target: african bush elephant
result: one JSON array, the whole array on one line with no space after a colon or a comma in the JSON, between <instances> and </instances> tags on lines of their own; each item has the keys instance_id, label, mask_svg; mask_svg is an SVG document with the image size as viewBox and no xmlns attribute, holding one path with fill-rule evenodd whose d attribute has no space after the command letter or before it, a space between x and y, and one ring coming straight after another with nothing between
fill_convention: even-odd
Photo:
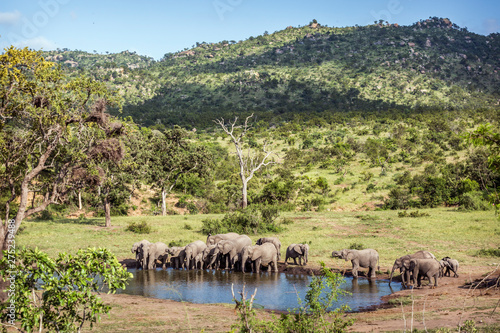
<instances>
[{"instance_id":1,"label":"african bush elephant","mask_svg":"<svg viewBox=\"0 0 500 333\"><path fill-rule=\"evenodd\" d=\"M457 272L459 267L459 263L456 259L452 259L449 257L444 257L440 262L442 265L444 269L443 276L449 276L451 275L450 271L454 273L454 277L458 278L459 276Z\"/></svg>"},{"instance_id":2,"label":"african bush elephant","mask_svg":"<svg viewBox=\"0 0 500 333\"><path fill-rule=\"evenodd\" d=\"M171 256L171 265L176 269L181 269L184 267L185 255L186 257L185 251L185 247L172 247L168 249L168 252Z\"/></svg>"},{"instance_id":3,"label":"african bush elephant","mask_svg":"<svg viewBox=\"0 0 500 333\"><path fill-rule=\"evenodd\" d=\"M281 253L280 255L282 245L280 241L277 237L262 237L264 238L259 238L256 243L256 245L262 245L265 243L271 243L276 247L278 256L278 260L281 260Z\"/></svg>"},{"instance_id":4,"label":"african bush elephant","mask_svg":"<svg viewBox=\"0 0 500 333\"><path fill-rule=\"evenodd\" d=\"M224 240L217 243L216 249L214 253L223 255L227 255L226 259L227 263L225 268L231 270L235 269L235 265L239 264L239 255L243 247L247 246L252 245L251 239L246 235L242 235L234 239Z\"/></svg>"},{"instance_id":5,"label":"african bush elephant","mask_svg":"<svg viewBox=\"0 0 500 333\"><path fill-rule=\"evenodd\" d=\"M193 260L208 246L203 242L199 240L193 242L186 245L185 249L186 265L186 270L190 270L192 265L195 266L193 262Z\"/></svg>"},{"instance_id":6,"label":"african bush elephant","mask_svg":"<svg viewBox=\"0 0 500 333\"><path fill-rule=\"evenodd\" d=\"M395 260L390 276L389 286L390 286L395 269L399 269L401 274L403 287L404 285L405 287L405 274L402 274L404 269L403 265L405 261L408 261L412 259L435 259L435 256L431 253L430 252L421 250L413 254L403 256ZM408 271L407 275L409 276L410 272Z\"/></svg>"},{"instance_id":7,"label":"african bush elephant","mask_svg":"<svg viewBox=\"0 0 500 333\"><path fill-rule=\"evenodd\" d=\"M245 265L248 259L252 262L253 271L259 273L261 265L265 266L272 265L275 272L278 272L278 268L277 263L278 253L275 245L271 243L265 243L261 245L246 246L242 249L241 254L241 258L242 272L245 273Z\"/></svg>"},{"instance_id":8,"label":"african bush elephant","mask_svg":"<svg viewBox=\"0 0 500 333\"><path fill-rule=\"evenodd\" d=\"M440 265L438 261L434 259L411 259L404 264L407 269L413 273L413 284L417 276L417 287L421 287L421 279L423 276L427 277L432 288L438 287L438 280L440 269ZM431 278L434 278L434 286L432 286Z\"/></svg>"},{"instance_id":9,"label":"african bush elephant","mask_svg":"<svg viewBox=\"0 0 500 333\"><path fill-rule=\"evenodd\" d=\"M219 261L217 259L217 254L214 253L216 248L216 244L214 244L206 247L202 252L202 261L205 268L212 269L218 269L219 265Z\"/></svg>"},{"instance_id":10,"label":"african bush elephant","mask_svg":"<svg viewBox=\"0 0 500 333\"><path fill-rule=\"evenodd\" d=\"M240 236L239 234L235 233L227 233L225 234L218 234L214 235L208 234L206 244L207 246L216 244L221 241L224 240L234 239Z\"/></svg>"},{"instance_id":11,"label":"african bush elephant","mask_svg":"<svg viewBox=\"0 0 500 333\"><path fill-rule=\"evenodd\" d=\"M169 249L167 245L161 242L155 242L157 243L147 244L143 246L144 251L147 255L147 269L153 269L157 267L157 260L161 261L162 265L161 267L165 269L165 263L168 258L167 250Z\"/></svg>"},{"instance_id":12,"label":"african bush elephant","mask_svg":"<svg viewBox=\"0 0 500 333\"><path fill-rule=\"evenodd\" d=\"M371 279L372 278L376 278L376 270L378 266L379 260L379 255L377 251L373 249L365 249L361 250L349 249L344 249L340 251L332 251L332 257L338 257L346 261L350 260L352 264L352 274L354 278L358 278L358 271L359 267L365 268L369 268L367 276Z\"/></svg>"},{"instance_id":13,"label":"african bush elephant","mask_svg":"<svg viewBox=\"0 0 500 333\"><path fill-rule=\"evenodd\" d=\"M136 263L136 268L148 269L147 268L147 256L145 256L143 249L143 245L151 244L150 242L144 239L144 240L134 243L132 248L130 252L135 253Z\"/></svg>"},{"instance_id":14,"label":"african bush elephant","mask_svg":"<svg viewBox=\"0 0 500 333\"><path fill-rule=\"evenodd\" d=\"M301 260L304 259L304 265L306 265L308 261L308 257L309 245L307 244L292 244L287 248L286 253L285 264L287 264L288 258L292 258L294 260L294 264L297 265L296 258L300 259L299 260L299 265L303 265L302 264Z\"/></svg>"}]
</instances>

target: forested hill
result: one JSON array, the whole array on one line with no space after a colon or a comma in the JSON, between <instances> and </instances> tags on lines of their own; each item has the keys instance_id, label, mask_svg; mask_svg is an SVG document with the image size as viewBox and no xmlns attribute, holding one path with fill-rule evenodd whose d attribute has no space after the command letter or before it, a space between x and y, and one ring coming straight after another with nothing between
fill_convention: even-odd
<instances>
[{"instance_id":1,"label":"forested hill","mask_svg":"<svg viewBox=\"0 0 500 333\"><path fill-rule=\"evenodd\" d=\"M187 127L213 126L212 120L221 116L230 117L236 113L255 113L260 120L275 122L292 119L299 114L319 116L327 121L349 111L370 112L418 112L452 110L477 110L499 108L500 92L500 34L479 35L457 26L447 19L432 18L407 26L383 23L366 26L334 28L315 23L302 27L289 27L277 32L249 38L244 41L198 42L190 49L166 55L159 62L128 52L112 55L85 54L68 50L50 53L51 59L65 63L69 71L87 71L98 79L106 81L118 89L125 99L123 116L131 115L136 122L145 125L162 124L166 126L177 124Z\"/></svg>"}]
</instances>

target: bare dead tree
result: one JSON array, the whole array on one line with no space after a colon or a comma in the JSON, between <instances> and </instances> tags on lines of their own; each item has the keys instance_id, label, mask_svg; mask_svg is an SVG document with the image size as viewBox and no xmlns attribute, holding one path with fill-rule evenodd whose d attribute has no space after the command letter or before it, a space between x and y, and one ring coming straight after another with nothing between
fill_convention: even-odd
<instances>
[{"instance_id":1,"label":"bare dead tree","mask_svg":"<svg viewBox=\"0 0 500 333\"><path fill-rule=\"evenodd\" d=\"M224 118L214 120L231 139L235 146L240 168L240 176L242 183L242 202L241 204L242 208L246 208L248 203L247 193L248 183L257 171L264 166L278 163L270 158L272 155L276 155L272 150L268 150L267 142L264 142L263 148L262 150L263 154L254 152L249 147L245 155L243 148L243 143L242 141L251 127L249 124L249 120L253 117L253 112L250 116L246 117L245 121L243 125L236 125L239 117L235 117L234 121L226 125Z\"/></svg>"}]
</instances>

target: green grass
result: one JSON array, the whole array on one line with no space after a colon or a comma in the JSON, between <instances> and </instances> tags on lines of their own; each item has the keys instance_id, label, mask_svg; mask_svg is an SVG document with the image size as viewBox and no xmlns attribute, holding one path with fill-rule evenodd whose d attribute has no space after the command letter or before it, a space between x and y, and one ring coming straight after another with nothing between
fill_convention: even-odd
<instances>
[{"instance_id":1,"label":"green grass","mask_svg":"<svg viewBox=\"0 0 500 333\"><path fill-rule=\"evenodd\" d=\"M380 253L380 265L386 268L391 266L396 257L423 249L431 251L438 259L447 256L457 259L463 267L469 265L489 265L497 258L477 256L478 250L496 248L500 242L500 236L494 231L498 229L498 222L491 211L471 212L466 213L447 208L420 210L430 215L418 218L406 217L398 217L398 211L342 212L307 212L285 213L281 215L295 222L285 226L286 230L278 235L283 245L282 252L283 258L287 247L290 243L305 242L310 243L310 265L316 265L323 260L328 267L341 268L350 267L350 263L331 258L331 251L347 248L353 244L363 244L365 248L374 248ZM201 220L208 218L221 218L223 215L198 215L178 215L162 217L112 217L112 228L104 228L104 218L82 219L55 219L51 221L23 221L24 230L16 236L16 244L32 247L37 247L53 256L62 251L74 253L78 248L93 247L106 247L116 254L119 259L133 258L131 251L132 244L145 238L152 242L162 241L167 244L179 241L187 243L196 240L206 240L206 236L199 231L202 225ZM126 230L127 226L137 220L146 221L153 231L146 235L139 235ZM249 235L254 242L263 235Z\"/></svg>"}]
</instances>

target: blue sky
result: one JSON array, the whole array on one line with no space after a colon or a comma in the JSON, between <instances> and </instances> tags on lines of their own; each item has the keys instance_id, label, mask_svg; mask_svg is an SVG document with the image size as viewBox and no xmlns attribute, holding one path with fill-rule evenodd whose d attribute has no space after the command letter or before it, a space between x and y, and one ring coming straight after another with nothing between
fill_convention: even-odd
<instances>
[{"instance_id":1,"label":"blue sky","mask_svg":"<svg viewBox=\"0 0 500 333\"><path fill-rule=\"evenodd\" d=\"M362 0L358 1L332 0L303 1L299 0L183 0L174 1L166 0L118 1L100 0L0 0L0 49L13 45L20 47L28 46L33 49L52 50L58 48L102 53L128 50L159 59L166 53L179 51L190 47L197 42L216 42L224 40L243 40L249 37L284 29L288 26L304 26L314 19L324 25L339 27L370 24L379 19L405 25L433 16L449 18L453 22L476 33L485 35L500 31L500 0L478 0L474 1L456 0Z\"/></svg>"}]
</instances>

